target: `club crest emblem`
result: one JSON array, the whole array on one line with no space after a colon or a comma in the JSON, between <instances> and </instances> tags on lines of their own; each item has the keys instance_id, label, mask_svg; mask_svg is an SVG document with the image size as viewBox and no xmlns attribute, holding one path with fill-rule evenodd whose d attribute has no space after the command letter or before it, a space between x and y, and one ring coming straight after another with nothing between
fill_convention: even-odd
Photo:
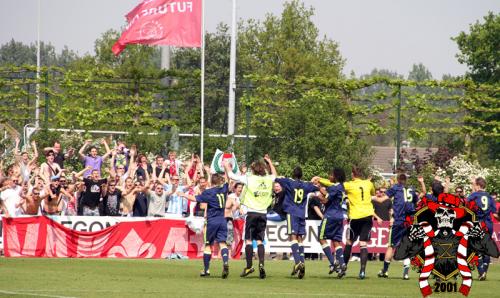
<instances>
[{"instance_id":1,"label":"club crest emblem","mask_svg":"<svg viewBox=\"0 0 500 298\"><path fill-rule=\"evenodd\" d=\"M404 237L395 255L395 259L400 260L411 257L413 267L419 274L419 284L421 292L424 297L428 296L435 292L461 292L465 297L469 294L472 284L472 271L476 269L478 258L484 255L495 257L499 256L498 248L485 227L477 221L474 210L478 207L472 202L466 205L456 196L448 194L442 194L434 201L427 198L423 198L415 214L410 220L407 236ZM432 286L429 281L433 282Z\"/></svg>"}]
</instances>

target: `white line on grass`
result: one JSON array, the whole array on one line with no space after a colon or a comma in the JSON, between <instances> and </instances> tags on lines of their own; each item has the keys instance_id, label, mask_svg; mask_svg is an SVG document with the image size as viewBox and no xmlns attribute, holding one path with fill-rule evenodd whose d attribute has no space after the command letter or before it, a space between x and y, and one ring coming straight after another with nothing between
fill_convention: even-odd
<instances>
[{"instance_id":1,"label":"white line on grass","mask_svg":"<svg viewBox=\"0 0 500 298\"><path fill-rule=\"evenodd\" d=\"M32 296L43 297L62 298L75 298L77 297L69 296L65 296L51 295L39 294L24 292L10 291L0 290L1 295L2 294L19 295Z\"/></svg>"}]
</instances>

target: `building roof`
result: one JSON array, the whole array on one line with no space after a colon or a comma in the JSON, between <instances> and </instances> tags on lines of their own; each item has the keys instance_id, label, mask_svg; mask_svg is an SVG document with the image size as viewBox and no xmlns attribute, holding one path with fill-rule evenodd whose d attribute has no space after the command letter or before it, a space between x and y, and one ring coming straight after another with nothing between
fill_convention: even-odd
<instances>
[{"instance_id":1,"label":"building roof","mask_svg":"<svg viewBox=\"0 0 500 298\"><path fill-rule=\"evenodd\" d=\"M374 151L373 159L371 165L379 170L383 173L393 173L394 171L396 160L396 147L384 146L371 146ZM411 147L407 148L401 148L402 152L404 150L410 153L415 150L417 154L420 158L423 158L430 153L435 153L439 149L435 148Z\"/></svg>"}]
</instances>

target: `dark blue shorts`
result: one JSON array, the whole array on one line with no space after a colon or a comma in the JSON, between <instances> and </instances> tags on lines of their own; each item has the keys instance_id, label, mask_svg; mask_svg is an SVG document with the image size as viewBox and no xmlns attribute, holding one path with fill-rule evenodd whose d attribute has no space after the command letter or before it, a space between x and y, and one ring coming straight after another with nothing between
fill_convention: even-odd
<instances>
[{"instance_id":1,"label":"dark blue shorts","mask_svg":"<svg viewBox=\"0 0 500 298\"><path fill-rule=\"evenodd\" d=\"M301 218L288 214L287 215L287 234L290 235L299 235L304 236L306 233L306 222L305 218Z\"/></svg>"},{"instance_id":2,"label":"dark blue shorts","mask_svg":"<svg viewBox=\"0 0 500 298\"><path fill-rule=\"evenodd\" d=\"M205 244L211 245L215 242L221 243L222 242L226 242L228 233L227 224L226 218L221 220L209 221L208 221L205 228L204 239Z\"/></svg>"},{"instance_id":3,"label":"dark blue shorts","mask_svg":"<svg viewBox=\"0 0 500 298\"><path fill-rule=\"evenodd\" d=\"M336 220L324 218L321 222L320 226L318 227L318 231L319 239L322 240L327 240L327 239L335 241L342 241L343 235L343 231L344 227L343 224L343 220Z\"/></svg>"},{"instance_id":4,"label":"dark blue shorts","mask_svg":"<svg viewBox=\"0 0 500 298\"><path fill-rule=\"evenodd\" d=\"M401 242L402 238L406 235L407 231L407 228L403 225L405 224L395 224L391 227L390 231L389 240L389 246L394 247L396 247Z\"/></svg>"}]
</instances>

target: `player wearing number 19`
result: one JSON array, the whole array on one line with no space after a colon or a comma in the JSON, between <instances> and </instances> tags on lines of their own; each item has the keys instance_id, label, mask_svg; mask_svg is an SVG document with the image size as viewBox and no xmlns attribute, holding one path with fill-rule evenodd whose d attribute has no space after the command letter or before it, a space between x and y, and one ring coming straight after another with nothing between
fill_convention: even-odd
<instances>
[{"instance_id":1,"label":"player wearing number 19","mask_svg":"<svg viewBox=\"0 0 500 298\"><path fill-rule=\"evenodd\" d=\"M485 191L486 186L486 182L484 178L479 177L472 181L472 188L474 191L467 199L468 203L474 202L477 207L476 212L478 221L482 223L487 227L490 237L493 233L493 229L492 214L496 213L496 203L491 197L488 192ZM479 259L478 270L479 276L479 280L486 280L486 276L488 269L490 261L490 256L484 255Z\"/></svg>"},{"instance_id":2,"label":"player wearing number 19","mask_svg":"<svg viewBox=\"0 0 500 298\"><path fill-rule=\"evenodd\" d=\"M226 279L229 273L229 266L228 262L229 256L228 249L226 244L227 236L227 222L225 218L225 213L228 188L228 184L224 182L224 177L218 173L211 176L211 182L213 187L204 191L199 195L195 196L186 194L182 194L183 197L195 202L207 204L207 220L204 233L205 246L203 259L204 263L204 268L200 274L200 276L205 277L210 275L209 270L209 265L212 253L211 250L211 246L216 242L218 243L223 261L223 267L222 278Z\"/></svg>"},{"instance_id":3,"label":"player wearing number 19","mask_svg":"<svg viewBox=\"0 0 500 298\"><path fill-rule=\"evenodd\" d=\"M392 206L390 210L391 217L390 222L390 230L389 243L386 251L383 268L378 275L380 277L387 278L389 266L394 252L394 248L399 245L407 230L404 224L407 215L413 214L415 210L415 206L418 200L418 197L413 189L406 187L407 178L405 174L398 174L398 183L394 185L386 191L386 196L391 199L393 199ZM410 264L410 259L405 259L404 264L403 279L406 280L410 278L408 276Z\"/></svg>"},{"instance_id":4,"label":"player wearing number 19","mask_svg":"<svg viewBox=\"0 0 500 298\"><path fill-rule=\"evenodd\" d=\"M347 264L351 255L352 245L359 237L360 253L360 259L361 263L359 276L360 280L365 278L365 271L368 258L367 241L370 241L370 233L373 223L374 208L371 197L375 194L375 189L373 183L369 180L365 180L361 179L361 171L358 167L353 167L352 172L352 176L353 180L344 183L344 188L348 198L348 215L350 227L344 251L344 260Z\"/></svg>"},{"instance_id":5,"label":"player wearing number 19","mask_svg":"<svg viewBox=\"0 0 500 298\"><path fill-rule=\"evenodd\" d=\"M295 167L292 174L293 179L285 178L278 178L274 180L282 186L284 192L283 209L287 214L287 234L289 235L291 243L291 249L295 264L292 271L292 276L298 273L299 280L303 278L305 273L305 265L304 248L302 242L306 232L305 229L306 224L305 217L307 206L307 194L320 190L316 186L309 182L304 182L300 180L302 177L302 171L301 167Z\"/></svg>"}]
</instances>

